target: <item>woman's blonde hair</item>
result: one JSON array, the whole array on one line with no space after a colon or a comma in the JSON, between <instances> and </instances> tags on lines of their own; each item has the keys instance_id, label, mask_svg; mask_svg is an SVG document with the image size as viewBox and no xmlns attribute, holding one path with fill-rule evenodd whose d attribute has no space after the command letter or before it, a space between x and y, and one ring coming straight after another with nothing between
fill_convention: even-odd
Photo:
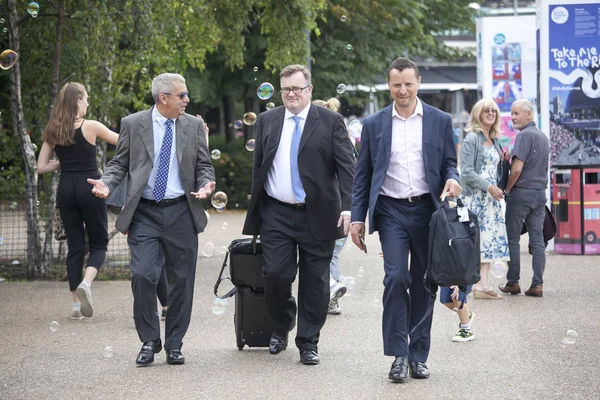
<instances>
[{"instance_id":1,"label":"woman's blonde hair","mask_svg":"<svg viewBox=\"0 0 600 400\"><path fill-rule=\"evenodd\" d=\"M82 84L75 82L69 82L62 87L57 96L50 118L42 135L42 140L51 145L69 146L75 144L74 137L75 131L73 127L78 115L78 100L83 98L86 92L85 88Z\"/></svg>"},{"instance_id":2,"label":"woman's blonde hair","mask_svg":"<svg viewBox=\"0 0 600 400\"><path fill-rule=\"evenodd\" d=\"M480 117L484 108L488 108L496 110L496 114L495 120L491 127L490 126L489 137L492 139L497 138L495 137L501 133L500 126L500 110L498 106L494 100L490 98L483 98L476 103L472 108L470 121L465 129L466 132L483 132L483 126L482 128Z\"/></svg>"},{"instance_id":3,"label":"woman's blonde hair","mask_svg":"<svg viewBox=\"0 0 600 400\"><path fill-rule=\"evenodd\" d=\"M339 100L338 99L334 97L326 101L317 99L313 100L313 104L319 106L327 108L335 112L339 110L341 105Z\"/></svg>"}]
</instances>

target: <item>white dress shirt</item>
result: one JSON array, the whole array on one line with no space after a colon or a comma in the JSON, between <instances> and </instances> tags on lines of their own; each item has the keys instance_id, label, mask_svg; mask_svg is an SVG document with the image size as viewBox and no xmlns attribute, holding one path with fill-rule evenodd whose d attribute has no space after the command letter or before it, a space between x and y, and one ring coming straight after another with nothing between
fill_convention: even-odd
<instances>
[{"instance_id":1,"label":"white dress shirt","mask_svg":"<svg viewBox=\"0 0 600 400\"><path fill-rule=\"evenodd\" d=\"M392 109L392 129L390 162L381 188L379 193L389 197L401 199L417 196L430 192L426 175L423 157L423 106L421 101L417 98L416 108L413 114L407 118L400 116L395 108L395 103Z\"/></svg>"},{"instance_id":2,"label":"white dress shirt","mask_svg":"<svg viewBox=\"0 0 600 400\"><path fill-rule=\"evenodd\" d=\"M157 108L153 106L152 113L154 149L154 158L153 167L143 192L142 197L150 200L154 200L153 191L160 161L160 153L162 144L166 131L166 124L167 118L161 115ZM185 194L181 181L179 173L179 167L176 155L176 119L173 119L172 130L173 136L170 155L169 171L166 190L164 199L171 199L179 197Z\"/></svg>"},{"instance_id":3,"label":"white dress shirt","mask_svg":"<svg viewBox=\"0 0 600 400\"><path fill-rule=\"evenodd\" d=\"M297 203L292 187L290 163L290 150L292 138L295 129L294 114L286 109L285 112L280 141L271 167L269 171L265 185L265 190L269 196L283 202L293 204ZM301 130L303 131L310 107L310 104L299 113Z\"/></svg>"}]
</instances>

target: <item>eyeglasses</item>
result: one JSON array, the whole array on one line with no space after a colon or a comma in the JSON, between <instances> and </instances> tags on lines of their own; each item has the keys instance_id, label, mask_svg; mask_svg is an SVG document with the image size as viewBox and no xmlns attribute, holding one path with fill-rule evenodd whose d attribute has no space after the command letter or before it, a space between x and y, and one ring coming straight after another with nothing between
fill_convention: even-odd
<instances>
[{"instance_id":1,"label":"eyeglasses","mask_svg":"<svg viewBox=\"0 0 600 400\"><path fill-rule=\"evenodd\" d=\"M482 113L495 114L497 113L497 110L495 109L482 109Z\"/></svg>"},{"instance_id":2,"label":"eyeglasses","mask_svg":"<svg viewBox=\"0 0 600 400\"><path fill-rule=\"evenodd\" d=\"M280 89L281 93L286 94L290 94L288 93L292 92L297 95L298 95L303 92L302 91L310 86L310 84L309 84L306 86L301 88L299 87L295 87L287 88L289 87L282 88Z\"/></svg>"},{"instance_id":3,"label":"eyeglasses","mask_svg":"<svg viewBox=\"0 0 600 400\"><path fill-rule=\"evenodd\" d=\"M180 100L184 100L187 97L189 100L189 96L190 92L181 92L180 94L162 93L163 94L171 96L179 96Z\"/></svg>"}]
</instances>

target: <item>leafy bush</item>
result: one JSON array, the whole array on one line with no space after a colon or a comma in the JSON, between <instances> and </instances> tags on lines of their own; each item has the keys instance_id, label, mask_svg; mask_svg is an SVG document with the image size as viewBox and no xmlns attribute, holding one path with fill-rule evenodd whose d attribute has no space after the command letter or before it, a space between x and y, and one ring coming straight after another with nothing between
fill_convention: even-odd
<instances>
[{"instance_id":1,"label":"leafy bush","mask_svg":"<svg viewBox=\"0 0 600 400\"><path fill-rule=\"evenodd\" d=\"M227 144L224 136L210 136L209 147L211 152L217 149L222 153L219 159L211 159L215 169L216 179L216 187L215 191L222 191L226 193L228 197L228 201L226 209L247 209L249 204L250 199L252 175L253 157L254 153L246 149L246 145L243 138L237 138L232 142ZM212 204L207 206L212 208Z\"/></svg>"}]
</instances>

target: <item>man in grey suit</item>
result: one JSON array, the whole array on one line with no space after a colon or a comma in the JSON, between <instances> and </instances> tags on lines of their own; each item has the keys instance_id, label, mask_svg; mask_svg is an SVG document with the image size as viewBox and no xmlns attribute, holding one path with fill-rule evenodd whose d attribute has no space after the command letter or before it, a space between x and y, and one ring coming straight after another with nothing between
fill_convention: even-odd
<instances>
[{"instance_id":1,"label":"man in grey suit","mask_svg":"<svg viewBox=\"0 0 600 400\"><path fill-rule=\"evenodd\" d=\"M165 345L167 364L182 365L185 361L181 352L182 340L188 328L191 315L198 246L198 236L204 229L208 221L200 200L209 197L215 186L214 170L210 160L202 120L184 112L190 97L182 75L167 73L156 76L151 84L155 107L123 118L115 154L100 180L87 179L93 186L92 193L104 199L127 177L126 202L116 222L117 229L127 235L131 254L132 287L134 298L134 316L137 332L143 344L136 360L137 366L146 366L154 362L154 354L162 350L156 300L156 286L160 277L162 264L157 262L161 248L164 254L166 271L169 283L169 312L166 319Z\"/></svg>"},{"instance_id":2,"label":"man in grey suit","mask_svg":"<svg viewBox=\"0 0 600 400\"><path fill-rule=\"evenodd\" d=\"M265 300L274 326L269 348L270 354L277 354L286 349L288 333L293 327L298 310L298 325L296 344L300 351L300 361L307 366L320 363L317 346L321 329L326 319L329 300L329 267L336 239L347 236L349 225L349 216L354 165L353 151L342 116L325 108L312 105L310 100L312 89L310 72L303 65L292 65L281 70L280 79L283 107L277 107L260 115L257 122L251 201L243 230L244 234L261 236L264 259ZM291 286L299 268L298 307L291 291Z\"/></svg>"}]
</instances>

